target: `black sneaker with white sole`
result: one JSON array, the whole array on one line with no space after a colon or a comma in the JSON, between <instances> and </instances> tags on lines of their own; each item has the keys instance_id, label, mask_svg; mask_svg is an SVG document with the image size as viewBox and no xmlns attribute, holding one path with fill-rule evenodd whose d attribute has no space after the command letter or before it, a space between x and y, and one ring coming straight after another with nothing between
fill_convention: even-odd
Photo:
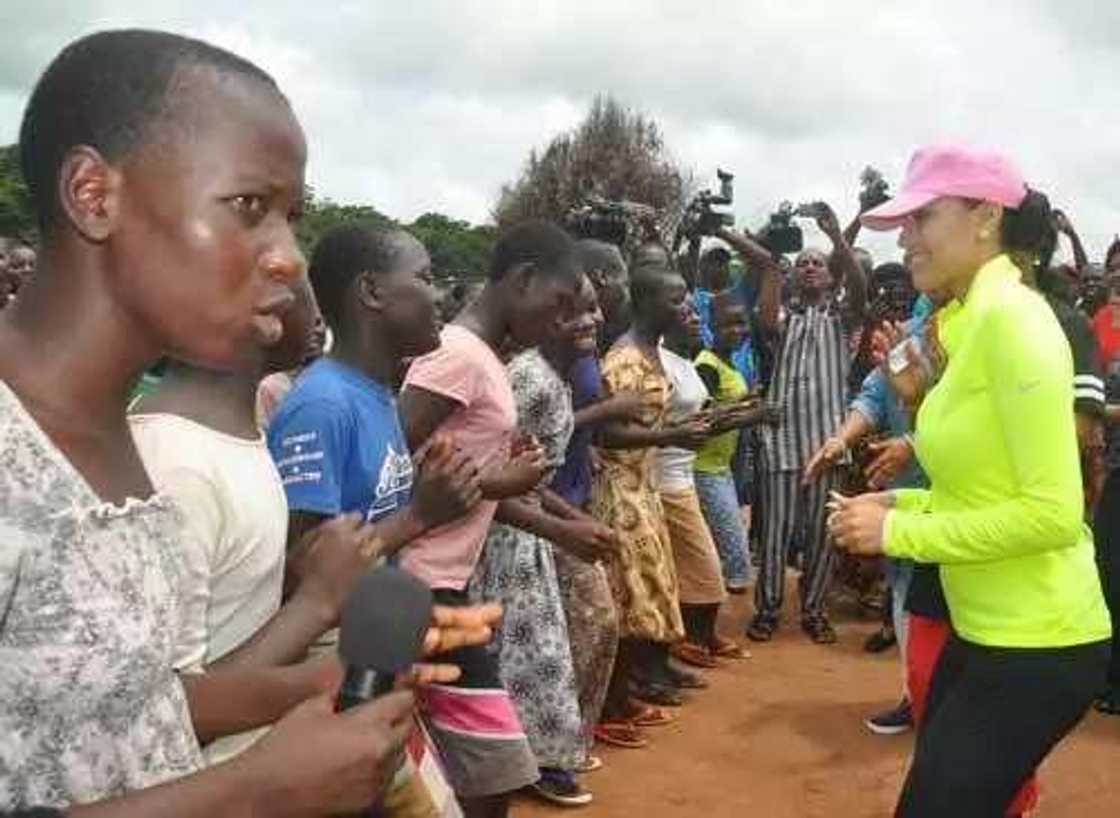
<instances>
[{"instance_id":1,"label":"black sneaker with white sole","mask_svg":"<svg viewBox=\"0 0 1120 818\"><path fill-rule=\"evenodd\" d=\"M887 711L878 714L866 720L865 724L869 730L878 735L897 735L912 729L914 725L913 715L910 703L907 699L903 699L897 706Z\"/></svg>"}]
</instances>

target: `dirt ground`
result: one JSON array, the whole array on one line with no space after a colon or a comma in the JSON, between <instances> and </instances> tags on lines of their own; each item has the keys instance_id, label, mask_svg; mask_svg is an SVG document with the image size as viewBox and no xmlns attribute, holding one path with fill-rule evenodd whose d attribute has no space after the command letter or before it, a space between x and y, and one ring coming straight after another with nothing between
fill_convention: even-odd
<instances>
[{"instance_id":1,"label":"dirt ground","mask_svg":"<svg viewBox=\"0 0 1120 818\"><path fill-rule=\"evenodd\" d=\"M530 799L519 800L512 814L517 818L542 818L564 813L592 818L666 818L670 816L701 816L705 818L880 818L891 814L913 742L913 733L892 737L873 736L863 725L864 718L898 700L901 679L896 650L875 657L861 652L864 639L877 625L851 611L833 611L840 642L828 648L811 644L802 634L790 609L774 642L750 646L753 658L707 673L712 688L700 692L679 712L679 723L649 733L652 746L640 751L597 748L606 765L583 779L596 798L593 804L578 810L555 808ZM1033 818L1079 818L1120 815L1120 719L1093 714L1052 755L1042 770L1042 801ZM726 610L724 633L740 634L751 606L740 596Z\"/></svg>"}]
</instances>

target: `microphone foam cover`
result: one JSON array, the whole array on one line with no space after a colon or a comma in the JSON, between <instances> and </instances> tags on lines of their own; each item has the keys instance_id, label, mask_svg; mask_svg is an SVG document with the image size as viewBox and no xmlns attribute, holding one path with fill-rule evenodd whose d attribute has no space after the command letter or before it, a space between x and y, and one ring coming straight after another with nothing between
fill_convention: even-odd
<instances>
[{"instance_id":1,"label":"microphone foam cover","mask_svg":"<svg viewBox=\"0 0 1120 818\"><path fill-rule=\"evenodd\" d=\"M382 565L362 577L355 585L342 609L338 651L345 666L396 674L418 661L425 634L430 624L433 601L432 593L425 583L398 568Z\"/></svg>"}]
</instances>

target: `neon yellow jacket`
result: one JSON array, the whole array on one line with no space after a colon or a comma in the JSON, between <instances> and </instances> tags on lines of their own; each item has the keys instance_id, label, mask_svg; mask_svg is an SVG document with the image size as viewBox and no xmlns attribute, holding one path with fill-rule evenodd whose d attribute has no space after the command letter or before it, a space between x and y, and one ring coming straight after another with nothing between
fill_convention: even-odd
<instances>
[{"instance_id":1,"label":"neon yellow jacket","mask_svg":"<svg viewBox=\"0 0 1120 818\"><path fill-rule=\"evenodd\" d=\"M982 267L965 298L949 303L938 316L941 341L949 359L942 378L923 400L916 421L915 448L932 488L895 491L896 504L885 522L884 544L887 555L938 564L954 628L967 642L1000 647L1065 647L1106 639L1112 631L1094 560L1092 534L1083 521L1083 495L1073 410L1073 368L1068 342L1045 300L1020 282L1019 271L1006 256L999 256Z\"/></svg>"}]
</instances>

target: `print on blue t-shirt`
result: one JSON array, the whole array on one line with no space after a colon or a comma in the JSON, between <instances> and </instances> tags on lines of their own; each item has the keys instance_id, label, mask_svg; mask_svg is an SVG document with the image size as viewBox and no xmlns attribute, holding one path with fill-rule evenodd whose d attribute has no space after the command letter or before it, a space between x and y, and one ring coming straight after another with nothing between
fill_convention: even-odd
<instances>
[{"instance_id":1,"label":"print on blue t-shirt","mask_svg":"<svg viewBox=\"0 0 1120 818\"><path fill-rule=\"evenodd\" d=\"M374 522L404 507L410 500L414 469L400 423L393 394L388 388L345 364L326 358L318 360L298 379L269 426L268 446L283 481L290 509L332 516L342 513L361 512L367 521Z\"/></svg>"}]
</instances>

